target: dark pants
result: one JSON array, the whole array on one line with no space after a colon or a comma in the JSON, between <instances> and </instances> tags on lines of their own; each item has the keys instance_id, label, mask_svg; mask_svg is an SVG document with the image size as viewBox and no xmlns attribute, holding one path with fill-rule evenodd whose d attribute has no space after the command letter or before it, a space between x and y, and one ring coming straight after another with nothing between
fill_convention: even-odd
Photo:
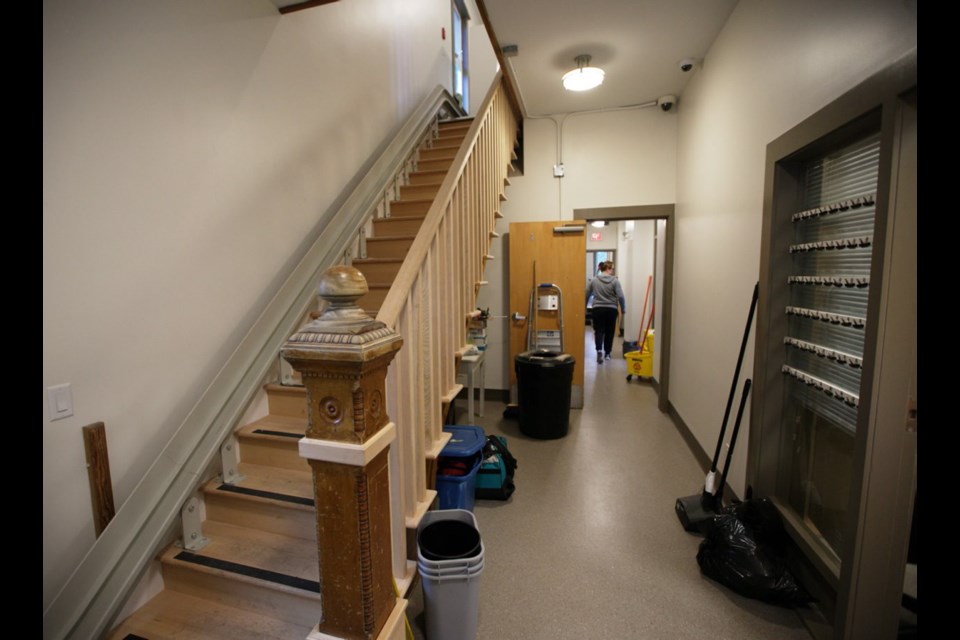
<instances>
[{"instance_id":1,"label":"dark pants","mask_svg":"<svg viewBox=\"0 0 960 640\"><path fill-rule=\"evenodd\" d=\"M608 354L612 354L614 336L618 314L618 309L607 307L598 307L594 306L592 309L592 322L594 330L596 350L599 352L604 351Z\"/></svg>"}]
</instances>

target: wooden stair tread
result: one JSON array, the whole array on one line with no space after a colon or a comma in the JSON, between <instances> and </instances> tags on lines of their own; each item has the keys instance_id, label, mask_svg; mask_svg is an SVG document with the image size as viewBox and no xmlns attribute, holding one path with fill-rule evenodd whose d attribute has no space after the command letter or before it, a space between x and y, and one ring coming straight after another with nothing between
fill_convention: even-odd
<instances>
[{"instance_id":1,"label":"wooden stair tread","mask_svg":"<svg viewBox=\"0 0 960 640\"><path fill-rule=\"evenodd\" d=\"M393 236L387 235L382 236L373 236L366 238L366 243L375 242L406 241L413 241L417 237L414 235L397 235ZM410 216L415 217L419 218L419 216Z\"/></svg>"},{"instance_id":2,"label":"wooden stair tread","mask_svg":"<svg viewBox=\"0 0 960 640\"><path fill-rule=\"evenodd\" d=\"M223 640L227 638L234 640L288 640L292 638L305 638L312 628L254 612L171 590L164 590L131 615L108 636L109 640L123 640L132 634L150 640Z\"/></svg>"},{"instance_id":3,"label":"wooden stair tread","mask_svg":"<svg viewBox=\"0 0 960 640\"><path fill-rule=\"evenodd\" d=\"M305 396L305 389L302 387L294 387L273 383L269 383L263 386L268 393L276 393L290 395L301 395Z\"/></svg>"},{"instance_id":4,"label":"wooden stair tread","mask_svg":"<svg viewBox=\"0 0 960 640\"><path fill-rule=\"evenodd\" d=\"M239 473L245 478L239 483L223 487L221 481L215 479L205 484L205 491L209 493L228 494L239 499L243 499L276 502L291 502L280 497L300 499L293 506L303 503L307 500L313 502L313 482L312 473L307 465L303 471L241 462L238 466ZM304 504L304 508L314 508ZM265 494L271 494L279 497L274 497Z\"/></svg>"},{"instance_id":5,"label":"wooden stair tread","mask_svg":"<svg viewBox=\"0 0 960 640\"><path fill-rule=\"evenodd\" d=\"M415 203L426 203L428 204L433 202L433 198L402 198L391 201L392 204L402 203L406 203L410 204ZM377 221L382 220L390 220L395 218L406 217L424 217L422 216L392 216L388 218L376 218Z\"/></svg>"},{"instance_id":6,"label":"wooden stair tread","mask_svg":"<svg viewBox=\"0 0 960 640\"><path fill-rule=\"evenodd\" d=\"M286 437L284 436L272 436L268 434L256 433L258 430L263 431L271 431L287 433L296 433L302 436L305 434L308 423L307 419L303 417L270 414L244 426L237 430L236 434L248 437L269 438Z\"/></svg>"},{"instance_id":7,"label":"wooden stair tread","mask_svg":"<svg viewBox=\"0 0 960 640\"><path fill-rule=\"evenodd\" d=\"M374 221L375 224L381 223L398 222L423 221L427 215L421 214L419 215L391 215L390 217L376 218ZM432 203L432 200L427 200L423 201L415 201L418 202ZM413 201L394 201L394 204L398 202L404 202L408 203ZM388 236L372 236L375 237L390 237Z\"/></svg>"},{"instance_id":8,"label":"wooden stair tread","mask_svg":"<svg viewBox=\"0 0 960 640\"><path fill-rule=\"evenodd\" d=\"M289 589L314 591L306 582L319 582L319 562L316 546L308 541L275 533L207 520L203 525L203 535L209 539L209 543L199 551L191 552L173 545L165 551L161 559L164 564L176 564L201 572L234 578L247 582L265 582L281 591ZM202 559L210 565L195 562L187 558ZM282 576L296 579L284 584ZM278 574L272 580L268 574Z\"/></svg>"},{"instance_id":9,"label":"wooden stair tread","mask_svg":"<svg viewBox=\"0 0 960 640\"><path fill-rule=\"evenodd\" d=\"M447 173L447 170L437 169L432 170L426 170L411 172L408 177L411 186L440 186Z\"/></svg>"},{"instance_id":10,"label":"wooden stair tread","mask_svg":"<svg viewBox=\"0 0 960 640\"><path fill-rule=\"evenodd\" d=\"M403 263L403 258L357 258L352 261L354 265L361 264L359 265L368 264L386 264Z\"/></svg>"},{"instance_id":11,"label":"wooden stair tread","mask_svg":"<svg viewBox=\"0 0 960 640\"><path fill-rule=\"evenodd\" d=\"M422 159L418 161L418 167L422 170L427 170L426 167L431 167L437 170L448 171L453 161L453 157L450 158L426 160Z\"/></svg>"}]
</instances>

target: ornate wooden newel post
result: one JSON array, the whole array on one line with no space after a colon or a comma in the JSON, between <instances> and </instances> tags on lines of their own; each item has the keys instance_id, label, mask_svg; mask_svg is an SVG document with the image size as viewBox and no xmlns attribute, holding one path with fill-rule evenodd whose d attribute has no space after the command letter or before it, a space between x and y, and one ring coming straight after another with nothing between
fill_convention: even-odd
<instances>
[{"instance_id":1,"label":"ornate wooden newel post","mask_svg":"<svg viewBox=\"0 0 960 640\"><path fill-rule=\"evenodd\" d=\"M396 426L387 419L384 396L387 367L402 345L402 338L391 329L368 316L354 303L369 290L362 274L352 267L338 266L326 270L317 292L328 304L321 317L302 328L285 343L281 355L302 375L308 402L308 429L300 444L300 456L307 458L313 471L320 564L321 621L308 638L384 638L403 637L405 600L399 599L394 593L391 559L390 492L388 465L388 449L396 434Z\"/></svg>"}]
</instances>

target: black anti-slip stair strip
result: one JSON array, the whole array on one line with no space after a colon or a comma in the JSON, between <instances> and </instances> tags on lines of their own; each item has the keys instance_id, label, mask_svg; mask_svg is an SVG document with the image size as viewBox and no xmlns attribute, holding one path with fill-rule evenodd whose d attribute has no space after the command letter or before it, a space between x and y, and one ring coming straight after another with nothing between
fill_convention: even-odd
<instances>
[{"instance_id":1,"label":"black anti-slip stair strip","mask_svg":"<svg viewBox=\"0 0 960 640\"><path fill-rule=\"evenodd\" d=\"M148 639L138 635L132 634L127 634L129 635L125 636L123 640L148 640Z\"/></svg>"},{"instance_id":2,"label":"black anti-slip stair strip","mask_svg":"<svg viewBox=\"0 0 960 640\"><path fill-rule=\"evenodd\" d=\"M251 432L255 434L270 435L279 436L299 439L304 437L305 434L277 431L261 429L257 429Z\"/></svg>"},{"instance_id":3,"label":"black anti-slip stair strip","mask_svg":"<svg viewBox=\"0 0 960 640\"><path fill-rule=\"evenodd\" d=\"M316 593L320 591L319 582L296 577L281 573L207 556L198 555L187 551L181 551L175 559L267 581Z\"/></svg>"},{"instance_id":4,"label":"black anti-slip stair strip","mask_svg":"<svg viewBox=\"0 0 960 640\"><path fill-rule=\"evenodd\" d=\"M315 504L313 498L308 498L249 488L235 485L225 484L221 484L218 488L218 490L259 497L271 499L297 504L313 507Z\"/></svg>"}]
</instances>

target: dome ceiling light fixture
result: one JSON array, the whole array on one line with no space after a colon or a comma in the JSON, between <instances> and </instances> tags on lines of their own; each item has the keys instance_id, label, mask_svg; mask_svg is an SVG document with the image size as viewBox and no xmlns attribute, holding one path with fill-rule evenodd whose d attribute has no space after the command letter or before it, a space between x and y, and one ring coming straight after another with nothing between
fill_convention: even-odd
<instances>
[{"instance_id":1,"label":"dome ceiling light fixture","mask_svg":"<svg viewBox=\"0 0 960 640\"><path fill-rule=\"evenodd\" d=\"M581 54L576 57L577 68L565 73L562 78L563 85L566 90L573 91L585 91L593 89L600 85L604 81L605 72L600 68L588 66L592 56L585 54Z\"/></svg>"}]
</instances>

